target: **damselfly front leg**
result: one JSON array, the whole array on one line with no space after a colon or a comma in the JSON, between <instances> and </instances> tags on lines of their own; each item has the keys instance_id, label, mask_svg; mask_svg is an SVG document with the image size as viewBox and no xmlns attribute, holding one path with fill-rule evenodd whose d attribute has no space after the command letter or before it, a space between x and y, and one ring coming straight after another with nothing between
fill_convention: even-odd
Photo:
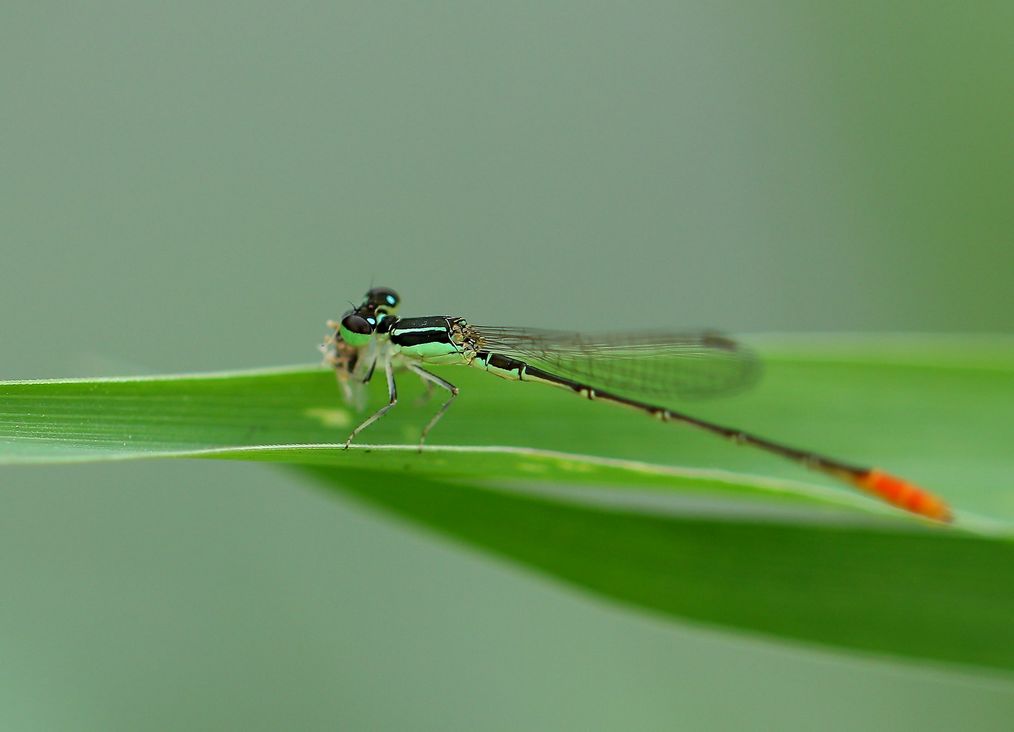
<instances>
[{"instance_id":1,"label":"damselfly front leg","mask_svg":"<svg viewBox=\"0 0 1014 732\"><path fill-rule=\"evenodd\" d=\"M389 403L381 408L370 417L353 430L344 444L344 448L348 449L355 437L367 427L375 422L382 417L392 408L397 404L397 391L391 361L389 358L384 361L384 369L388 387L389 399ZM370 372L372 375L372 367Z\"/></svg>"}]
</instances>

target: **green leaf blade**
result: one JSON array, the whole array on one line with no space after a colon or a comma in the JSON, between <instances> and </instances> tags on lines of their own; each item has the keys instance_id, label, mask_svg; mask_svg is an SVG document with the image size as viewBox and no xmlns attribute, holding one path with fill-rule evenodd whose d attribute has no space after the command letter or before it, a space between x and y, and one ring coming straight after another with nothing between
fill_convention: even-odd
<instances>
[{"instance_id":1,"label":"green leaf blade","mask_svg":"<svg viewBox=\"0 0 1014 732\"><path fill-rule=\"evenodd\" d=\"M417 478L412 481L383 481L371 472L318 467L308 469L324 484L384 510L593 593L656 613L772 636L864 652L1008 671L1014 669L1014 581L1014 544L945 531L918 531L753 519L748 516L702 516L611 510Z\"/></svg>"},{"instance_id":2,"label":"green leaf blade","mask_svg":"<svg viewBox=\"0 0 1014 732\"><path fill-rule=\"evenodd\" d=\"M931 339L909 349L883 348L875 341L825 346L786 344L768 354L767 379L756 392L729 401L689 405L691 413L857 462L868 462L921 483L951 501L959 514L956 528L929 525L785 462L679 427L539 385L524 385L493 379L475 369L444 369L463 392L422 453L415 448L420 428L438 405L413 406L421 390L413 380L401 379L399 406L362 436L369 442L344 451L340 444L362 417L342 404L332 372L310 367L159 378L0 383L0 464L37 464L165 457L254 460L302 465L320 480L394 514L604 597L656 613L803 642L987 669L1014 669L1014 490L1014 456L1008 446L1014 430L1014 348L1003 338L972 349L967 363L954 355L963 345ZM374 384L373 404L383 403L383 384Z\"/></svg>"}]
</instances>

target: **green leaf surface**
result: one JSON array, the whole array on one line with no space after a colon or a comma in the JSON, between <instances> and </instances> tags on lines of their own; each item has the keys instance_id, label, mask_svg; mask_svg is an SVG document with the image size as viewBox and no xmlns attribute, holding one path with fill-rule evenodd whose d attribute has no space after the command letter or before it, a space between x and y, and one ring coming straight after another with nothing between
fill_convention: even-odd
<instances>
[{"instance_id":1,"label":"green leaf surface","mask_svg":"<svg viewBox=\"0 0 1014 732\"><path fill-rule=\"evenodd\" d=\"M958 511L954 529L927 524L773 457L544 386L505 382L472 369L446 368L440 373L463 388L461 396L421 453L413 445L436 404L412 404L423 392L413 379L401 377L399 406L362 436L369 442L347 451L338 447L361 417L342 404L331 372L313 367L176 377L0 383L0 465L168 457L228 458L302 464L318 478L395 513L609 598L668 615L838 647L989 668L1014 668L1014 470L1014 346L1008 339L856 339L765 340L766 379L755 392L728 400L679 405L691 413L905 476L944 496ZM382 384L373 388L374 405L383 403Z\"/></svg>"},{"instance_id":2,"label":"green leaf surface","mask_svg":"<svg viewBox=\"0 0 1014 732\"><path fill-rule=\"evenodd\" d=\"M379 480L373 472L320 467L309 468L324 484L427 527L587 590L649 611L801 641L832 645L859 651L1004 670L1014 669L1014 544L947 531L903 531L893 527L845 526L808 521L788 521L720 511L673 513L577 503L418 478L412 481Z\"/></svg>"}]
</instances>

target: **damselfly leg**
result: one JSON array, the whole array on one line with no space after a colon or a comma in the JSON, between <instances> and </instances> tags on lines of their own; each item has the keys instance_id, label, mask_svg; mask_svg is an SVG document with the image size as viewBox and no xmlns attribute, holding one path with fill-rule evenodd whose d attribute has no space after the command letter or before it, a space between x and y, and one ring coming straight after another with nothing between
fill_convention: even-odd
<instances>
[{"instance_id":1,"label":"damselfly leg","mask_svg":"<svg viewBox=\"0 0 1014 732\"><path fill-rule=\"evenodd\" d=\"M420 451L430 431L436 424L448 409L459 393L458 387L412 363L408 363L407 368L422 379L429 389L433 387L430 385L436 385L448 391L451 395L430 420L423 429L420 438L419 445Z\"/></svg>"},{"instance_id":2,"label":"damselfly leg","mask_svg":"<svg viewBox=\"0 0 1014 732\"><path fill-rule=\"evenodd\" d=\"M347 439L344 445L345 450L349 448L352 442L358 434L382 417L391 409L396 405L398 400L396 384L394 378L393 368L390 359L384 361L384 370L387 382L389 398L389 402L378 410L371 416L354 429ZM370 375L373 371L371 367Z\"/></svg>"}]
</instances>

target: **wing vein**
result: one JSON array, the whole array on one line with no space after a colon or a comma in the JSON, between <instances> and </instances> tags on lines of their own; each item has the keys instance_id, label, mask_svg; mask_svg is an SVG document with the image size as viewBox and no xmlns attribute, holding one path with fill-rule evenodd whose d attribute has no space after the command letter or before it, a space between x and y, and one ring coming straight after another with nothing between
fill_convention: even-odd
<instances>
[{"instance_id":1,"label":"wing vein","mask_svg":"<svg viewBox=\"0 0 1014 732\"><path fill-rule=\"evenodd\" d=\"M627 396L654 399L689 399L708 398L736 393L754 384L760 375L760 364L753 351L725 335L713 331L677 332L648 332L585 334L571 332L489 326L473 326L482 349L521 360L555 374L605 390L612 390Z\"/></svg>"}]
</instances>

